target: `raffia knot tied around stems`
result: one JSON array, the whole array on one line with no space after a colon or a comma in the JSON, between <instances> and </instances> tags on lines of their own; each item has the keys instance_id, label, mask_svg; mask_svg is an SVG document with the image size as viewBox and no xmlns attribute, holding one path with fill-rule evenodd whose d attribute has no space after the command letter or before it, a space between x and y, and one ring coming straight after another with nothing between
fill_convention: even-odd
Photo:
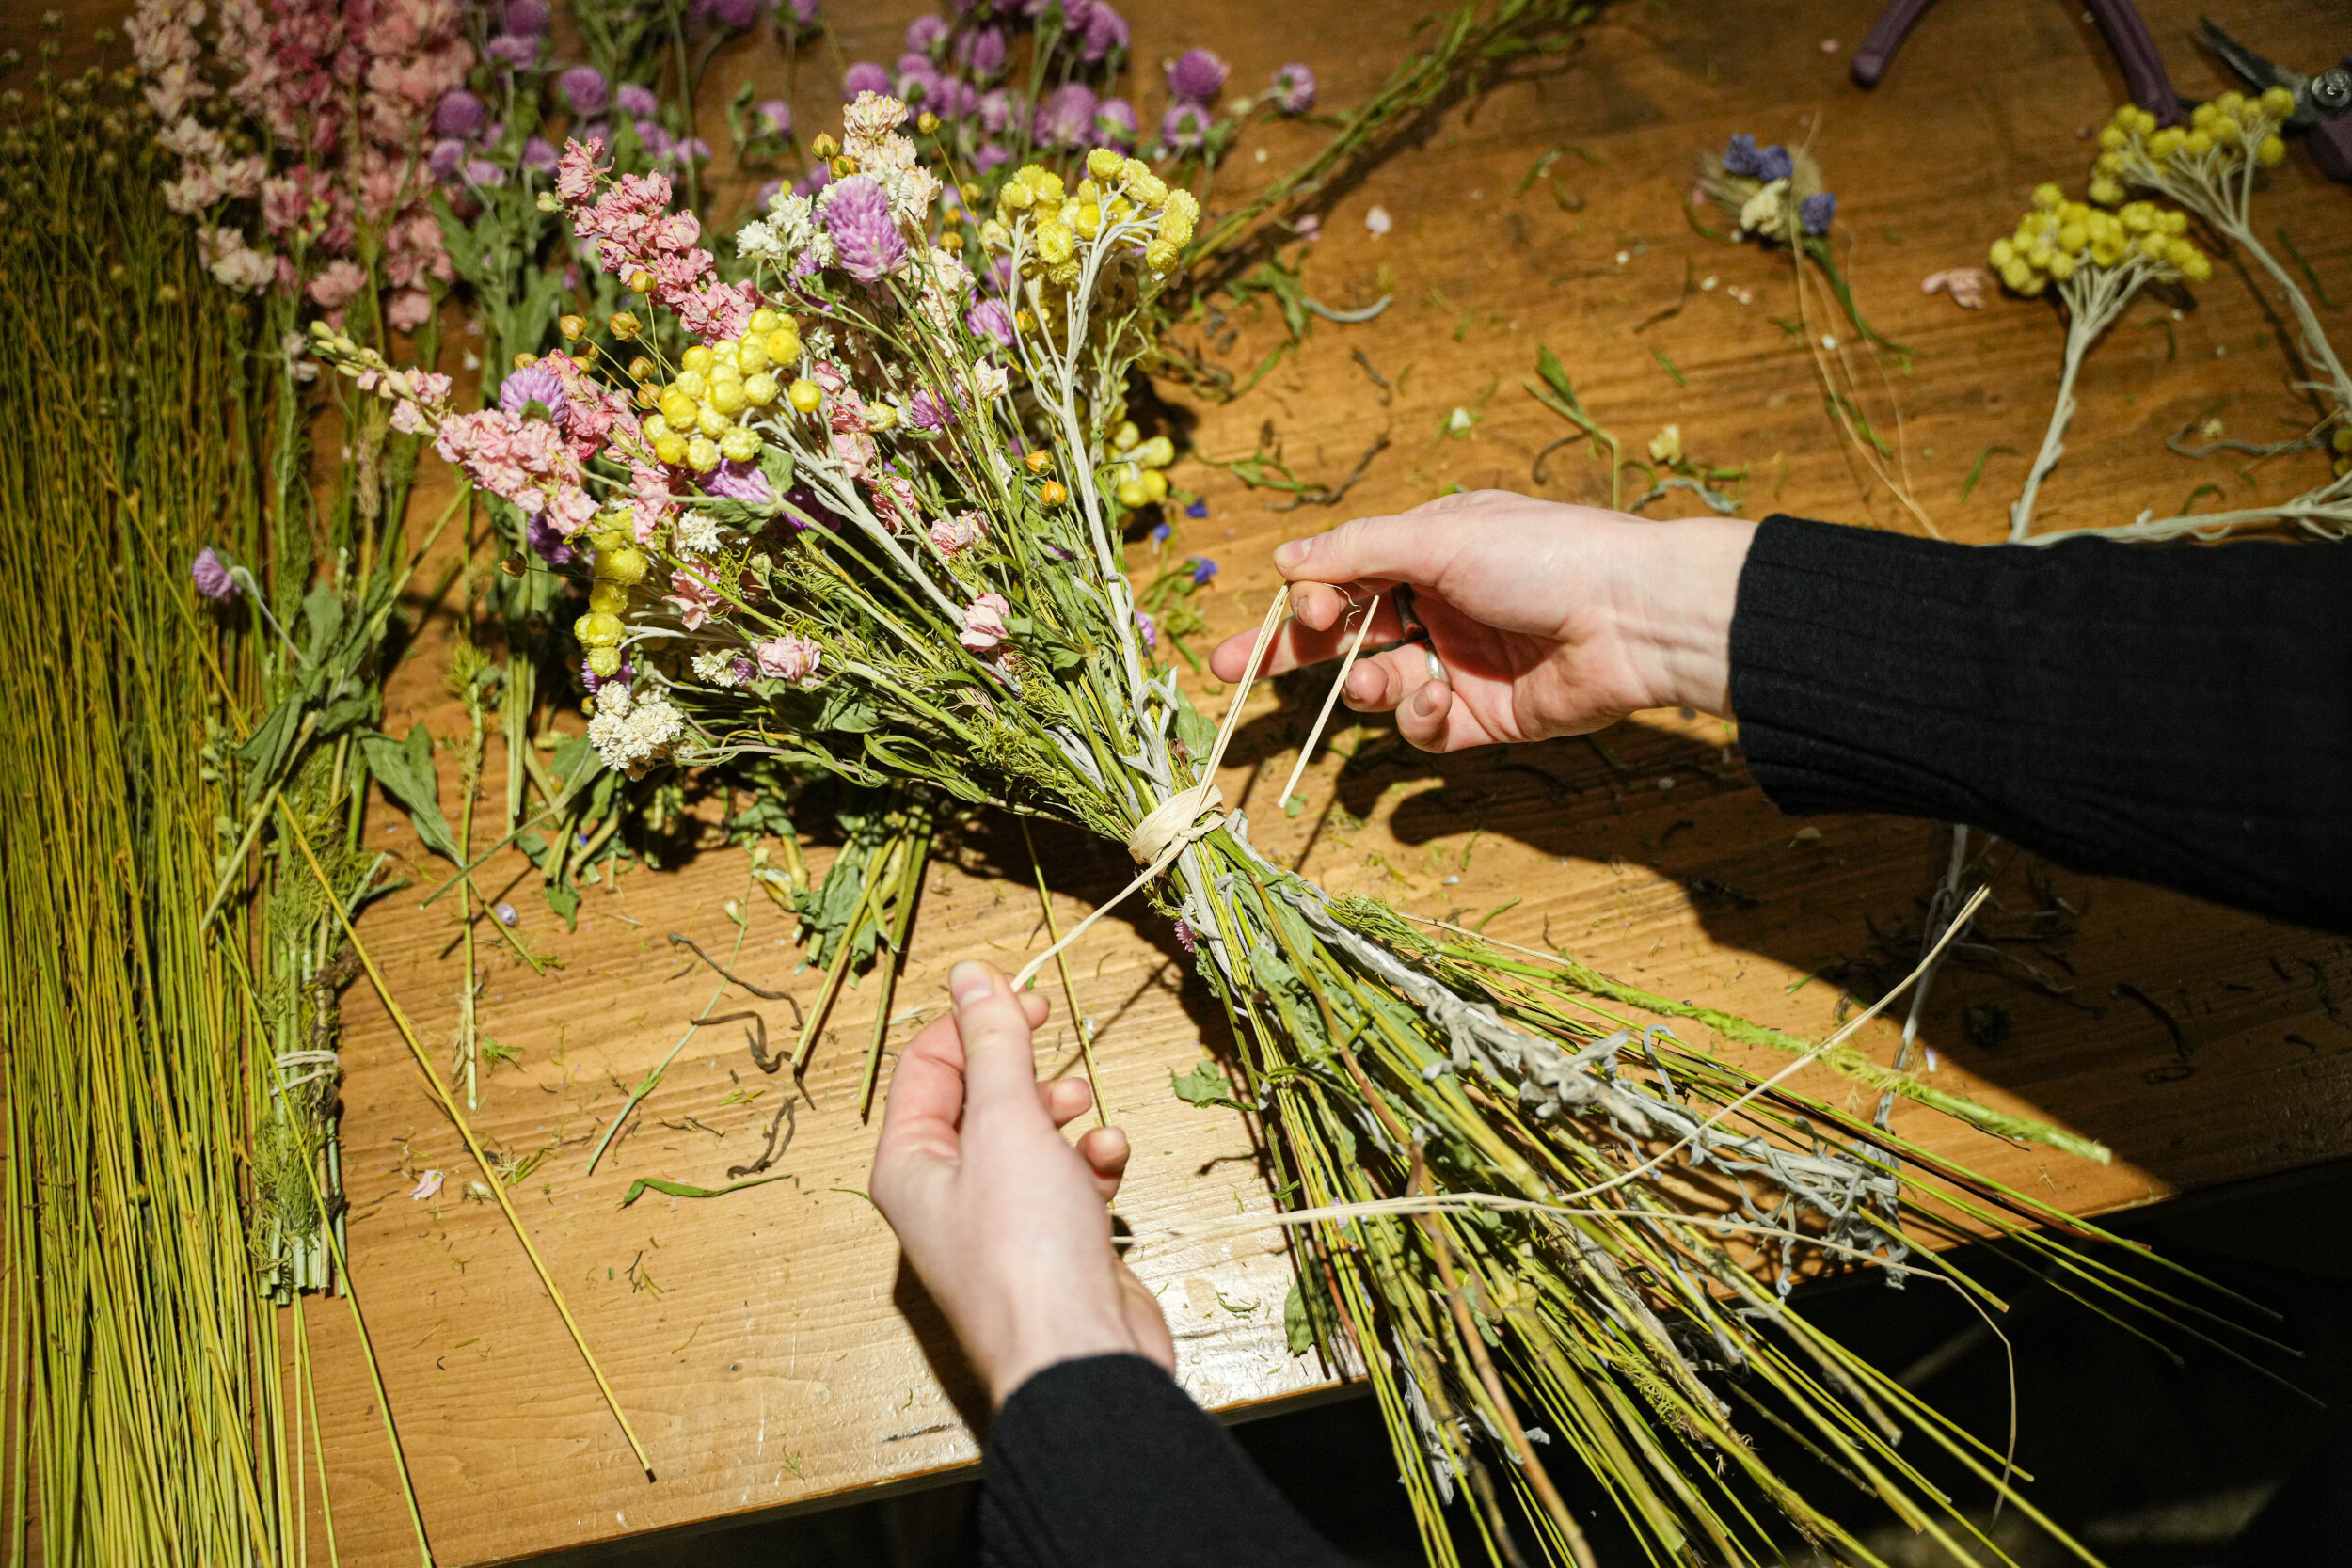
<instances>
[{"instance_id":1,"label":"raffia knot tied around stems","mask_svg":"<svg viewBox=\"0 0 2352 1568\"><path fill-rule=\"evenodd\" d=\"M1200 782L1166 799L1132 829L1125 844L1132 857L1139 865L1154 865L1173 844L1189 843L1220 826L1224 820L1222 792L1210 778L1203 778ZM1216 814L1208 822L1199 821L1205 811Z\"/></svg>"}]
</instances>

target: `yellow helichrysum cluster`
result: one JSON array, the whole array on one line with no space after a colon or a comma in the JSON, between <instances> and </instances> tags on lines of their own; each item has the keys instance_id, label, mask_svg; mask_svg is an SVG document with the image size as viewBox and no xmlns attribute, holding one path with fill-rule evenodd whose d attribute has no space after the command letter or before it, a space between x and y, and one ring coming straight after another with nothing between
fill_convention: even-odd
<instances>
[{"instance_id":1,"label":"yellow helichrysum cluster","mask_svg":"<svg viewBox=\"0 0 2352 1568\"><path fill-rule=\"evenodd\" d=\"M1058 174L1036 165L1023 166L1000 189L993 221L982 229L982 242L998 250L1009 245L1009 227L1025 215L1030 221L1033 261L1050 281L1066 288L1077 280L1077 243L1098 239L1106 224L1128 224L1152 212L1158 214L1156 225L1144 248L1144 262L1154 274L1166 274L1193 235L1199 214L1199 202L1187 190L1170 188L1145 163L1100 147L1088 153L1085 177L1069 188Z\"/></svg>"},{"instance_id":2,"label":"yellow helichrysum cluster","mask_svg":"<svg viewBox=\"0 0 2352 1568\"><path fill-rule=\"evenodd\" d=\"M617 673L626 628L622 616L628 602L628 590L644 579L650 564L647 555L637 546L628 513L599 515L590 531L589 542L594 551L593 576L588 612L575 620L574 634L585 648L589 670L601 679Z\"/></svg>"},{"instance_id":3,"label":"yellow helichrysum cluster","mask_svg":"<svg viewBox=\"0 0 2352 1568\"><path fill-rule=\"evenodd\" d=\"M723 459L743 462L759 452L759 437L743 423L749 412L773 405L787 390L784 377L801 358L803 351L796 321L764 307L754 311L740 339L691 346L682 355L680 372L665 386L652 388L656 411L644 425L659 460L707 473Z\"/></svg>"},{"instance_id":4,"label":"yellow helichrysum cluster","mask_svg":"<svg viewBox=\"0 0 2352 1568\"><path fill-rule=\"evenodd\" d=\"M2100 151L2090 188L2090 199L2110 207L2122 201L2135 173L2135 164L2141 157L2160 170L2171 167L2188 173L2230 170L2250 156L2265 166L2277 166L2285 156L2280 128L2296 108L2292 92L2275 86L2253 99L2232 90L2194 108L2187 127L2158 128L2153 114L2134 105L2122 105L2099 134Z\"/></svg>"},{"instance_id":5,"label":"yellow helichrysum cluster","mask_svg":"<svg viewBox=\"0 0 2352 1568\"><path fill-rule=\"evenodd\" d=\"M2058 186L2046 183L2035 190L2033 204L2021 218L2014 233L1992 244L1989 259L2009 289L2028 296L2039 295L2053 280L2063 285L2085 267L2118 268L2136 259L2167 274L2201 282L2211 277L2211 261L2185 237L2187 214L2143 201L2130 202L2114 212L2066 199Z\"/></svg>"},{"instance_id":6,"label":"yellow helichrysum cluster","mask_svg":"<svg viewBox=\"0 0 2352 1568\"><path fill-rule=\"evenodd\" d=\"M1131 511L1165 499L1169 486L1163 471L1174 461L1175 453L1171 439L1162 435L1144 440L1133 420L1123 421L1113 434L1111 444L1115 460L1110 471L1110 481L1119 502Z\"/></svg>"}]
</instances>

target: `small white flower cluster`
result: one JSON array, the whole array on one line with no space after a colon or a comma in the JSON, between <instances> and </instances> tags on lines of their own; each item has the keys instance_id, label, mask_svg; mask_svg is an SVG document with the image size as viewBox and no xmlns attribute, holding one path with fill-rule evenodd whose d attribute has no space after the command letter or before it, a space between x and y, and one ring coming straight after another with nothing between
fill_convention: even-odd
<instances>
[{"instance_id":1,"label":"small white flower cluster","mask_svg":"<svg viewBox=\"0 0 2352 1568\"><path fill-rule=\"evenodd\" d=\"M805 253L811 258L801 270L815 270L833 264L834 248L830 235L817 223L813 200L788 189L781 189L769 200L769 217L746 222L735 236L739 253L747 260L768 262L781 269L791 269Z\"/></svg>"},{"instance_id":2,"label":"small white flower cluster","mask_svg":"<svg viewBox=\"0 0 2352 1568\"><path fill-rule=\"evenodd\" d=\"M697 678L710 685L724 689L734 688L743 683L750 671L749 663L739 653L713 649L697 652L691 659L692 668Z\"/></svg>"},{"instance_id":3,"label":"small white flower cluster","mask_svg":"<svg viewBox=\"0 0 2352 1568\"><path fill-rule=\"evenodd\" d=\"M684 553L706 557L717 554L722 546L721 531L718 522L708 512L698 509L688 509L676 521L674 528L674 536L676 546Z\"/></svg>"},{"instance_id":4,"label":"small white flower cluster","mask_svg":"<svg viewBox=\"0 0 2352 1568\"><path fill-rule=\"evenodd\" d=\"M635 698L628 685L615 681L603 684L596 693L596 711L589 722L588 736L606 765L633 778L642 776L648 767L665 756L685 732L684 715L659 693Z\"/></svg>"}]
</instances>

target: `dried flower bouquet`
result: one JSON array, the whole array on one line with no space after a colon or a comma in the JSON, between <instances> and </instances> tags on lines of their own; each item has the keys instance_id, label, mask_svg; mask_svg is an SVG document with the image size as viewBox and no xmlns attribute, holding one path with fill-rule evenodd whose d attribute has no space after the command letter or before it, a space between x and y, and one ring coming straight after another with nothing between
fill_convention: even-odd
<instances>
[{"instance_id":1,"label":"dried flower bouquet","mask_svg":"<svg viewBox=\"0 0 2352 1568\"><path fill-rule=\"evenodd\" d=\"M1641 1536L1669 1556L1775 1560L1757 1500L1858 1562L1871 1554L1762 1462L1735 1421L1735 1399L1794 1432L1961 1557L1975 1531L1895 1449L1899 1417L2003 1488L2001 1461L1813 1329L1785 1295L1806 1268L1867 1260L1996 1300L1915 1246L1921 1230L2007 1230L2085 1286L2139 1303L2129 1282L2026 1228L2059 1217L1815 1101L1618 1017L1621 1006L1690 1019L2001 1132L2098 1157L2096 1146L1940 1092L1835 1042L1822 1047L1634 990L1549 954L1528 962L1448 928L1429 937L1375 901L1335 898L1261 855L1212 781L1240 698L1218 726L1190 706L1126 578L1116 436L1153 299L1192 239L1197 205L1140 162L1097 148L1074 185L1035 166L1015 173L986 217L899 133L906 106L869 91L849 107L832 182L814 197L784 192L737 238L756 276L723 284L660 175L608 178L594 144L565 150L556 196L603 264L693 341L673 361L635 313L605 325L618 343L548 357L508 378L503 406L458 413L446 388L322 328L319 352L392 401L395 427L431 432L443 455L534 518L548 551L586 561L592 597L576 628L596 685L591 734L615 769L767 757L1075 822L1126 845L1235 1024L1242 1075L1234 1101L1261 1118L1283 1190L1305 1212L1299 1318L1377 1388L1434 1560L1455 1557L1442 1507L1466 1481L1490 1553L1510 1558L1507 1484L1553 1558L1590 1561L1582 1528L1553 1489L1534 1444L1588 1467Z\"/></svg>"}]
</instances>

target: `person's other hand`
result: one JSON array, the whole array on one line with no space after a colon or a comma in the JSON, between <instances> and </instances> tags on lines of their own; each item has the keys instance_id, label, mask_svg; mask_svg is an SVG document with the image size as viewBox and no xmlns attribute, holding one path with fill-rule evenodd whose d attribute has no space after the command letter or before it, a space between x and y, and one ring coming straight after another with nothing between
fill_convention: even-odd
<instances>
[{"instance_id":1,"label":"person's other hand","mask_svg":"<svg viewBox=\"0 0 2352 1568\"><path fill-rule=\"evenodd\" d=\"M1263 670L1270 674L1341 656L1372 593L1383 594L1367 650L1403 636L1391 591L1406 582L1430 642L1363 655L1350 674L1343 697L1356 711L1395 711L1399 731L1421 749L1440 752L1597 730L1640 708L1685 705L1728 717L1728 638L1739 578L1756 524L1733 519L1645 520L1621 514L1487 490L1442 497L1401 515L1360 518L1277 549L1276 565L1293 584L1293 620L1279 633ZM1241 678L1255 633L1230 638L1212 654L1212 670L1223 681Z\"/></svg>"},{"instance_id":2,"label":"person's other hand","mask_svg":"<svg viewBox=\"0 0 2352 1568\"><path fill-rule=\"evenodd\" d=\"M967 959L949 974L952 1012L918 1032L898 1059L876 1151L869 1192L999 1406L1032 1374L1060 1360L1120 1352L1144 1354L1173 1371L1173 1343L1156 1301L1114 1252L1108 1205L1118 1190L1130 1154L1119 1128L1090 1129L1073 1146L1057 1131L1090 1108L1091 1093L1081 1080L1037 1081L1030 1040L1049 1010L1043 996L1012 993L1005 975Z\"/></svg>"}]
</instances>

